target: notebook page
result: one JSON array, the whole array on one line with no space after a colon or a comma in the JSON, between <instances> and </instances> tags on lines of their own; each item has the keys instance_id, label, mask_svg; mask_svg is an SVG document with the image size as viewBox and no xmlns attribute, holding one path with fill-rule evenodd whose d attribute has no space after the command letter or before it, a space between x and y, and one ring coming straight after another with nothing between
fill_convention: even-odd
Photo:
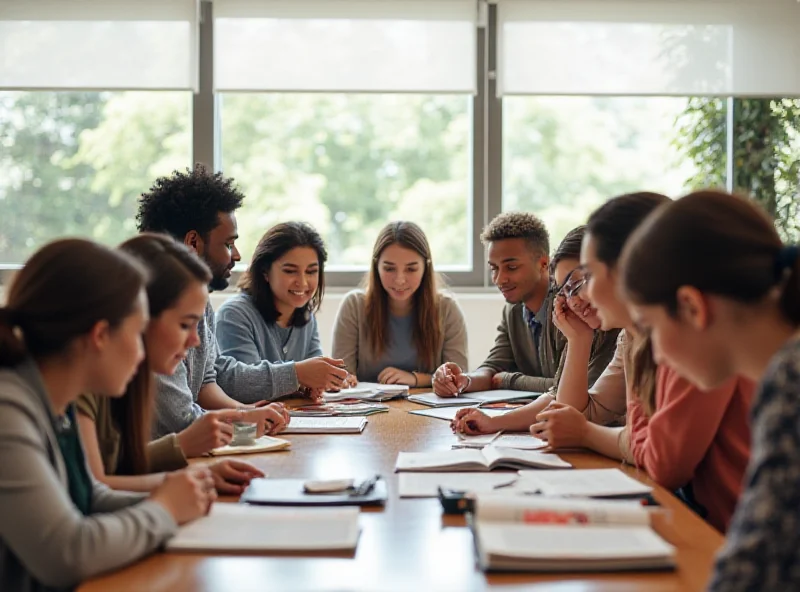
<instances>
[{"instance_id":1,"label":"notebook page","mask_svg":"<svg viewBox=\"0 0 800 592\"><path fill-rule=\"evenodd\" d=\"M581 469L567 472L549 473L544 473L537 471L520 471L521 486L527 490L537 490L546 495L559 496L590 497L605 497L635 495L644 495L651 492L653 488L630 477L617 468L609 469Z\"/></svg>"},{"instance_id":2,"label":"notebook page","mask_svg":"<svg viewBox=\"0 0 800 592\"><path fill-rule=\"evenodd\" d=\"M276 510L241 504L215 503L209 515L181 527L175 537L167 543L167 550L331 550L355 548L358 536L358 508L326 509L305 509L298 511Z\"/></svg>"},{"instance_id":3,"label":"notebook page","mask_svg":"<svg viewBox=\"0 0 800 592\"><path fill-rule=\"evenodd\" d=\"M520 524L492 523L479 522L477 529L481 547L485 553L510 557L546 559L608 559L662 557L674 555L674 548L666 542L648 527L630 526L535 526Z\"/></svg>"},{"instance_id":4,"label":"notebook page","mask_svg":"<svg viewBox=\"0 0 800 592\"><path fill-rule=\"evenodd\" d=\"M466 464L473 465L477 468L486 467L486 461L480 450L470 449L453 450L426 452L399 452L396 464L396 471L409 471L420 470L443 469L450 467L460 467Z\"/></svg>"},{"instance_id":5,"label":"notebook page","mask_svg":"<svg viewBox=\"0 0 800 592\"><path fill-rule=\"evenodd\" d=\"M499 389L493 390L468 392L467 397L478 400L482 402L490 402L511 400L520 399L534 399L539 397L542 393L515 390Z\"/></svg>"},{"instance_id":6,"label":"notebook page","mask_svg":"<svg viewBox=\"0 0 800 592\"><path fill-rule=\"evenodd\" d=\"M508 485L517 481L518 477L512 473L487 473L483 472L461 473L422 473L408 472L399 474L399 497L409 498L437 497L439 487L447 489L477 493L494 491L495 486Z\"/></svg>"},{"instance_id":7,"label":"notebook page","mask_svg":"<svg viewBox=\"0 0 800 592\"><path fill-rule=\"evenodd\" d=\"M433 393L420 393L422 394L410 395L408 398L409 401L421 404L435 407L437 406L441 407L458 406L476 405L481 401L467 397L441 397Z\"/></svg>"},{"instance_id":8,"label":"notebook page","mask_svg":"<svg viewBox=\"0 0 800 592\"><path fill-rule=\"evenodd\" d=\"M426 409L420 409L410 410L409 413L411 414L429 417L449 421L453 420L460 409L465 408L465 406L451 406L449 407L441 407ZM490 417L495 417L509 412L511 410L501 409L481 409L481 411Z\"/></svg>"},{"instance_id":9,"label":"notebook page","mask_svg":"<svg viewBox=\"0 0 800 592\"><path fill-rule=\"evenodd\" d=\"M534 467L543 468L570 468L573 466L562 459L556 454L533 451L499 447L492 445L484 448L482 452L487 462L487 466L497 466L493 464L502 461L520 463Z\"/></svg>"}]
</instances>

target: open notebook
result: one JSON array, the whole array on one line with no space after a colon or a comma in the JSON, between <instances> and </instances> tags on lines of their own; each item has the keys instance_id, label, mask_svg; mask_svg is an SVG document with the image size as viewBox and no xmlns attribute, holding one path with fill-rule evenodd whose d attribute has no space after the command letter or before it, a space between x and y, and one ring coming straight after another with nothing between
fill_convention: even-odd
<instances>
[{"instance_id":1,"label":"open notebook","mask_svg":"<svg viewBox=\"0 0 800 592\"><path fill-rule=\"evenodd\" d=\"M471 522L480 566L486 570L519 571L601 571L667 569L675 566L675 549L649 527L649 511L635 502L595 500L572 500L488 494L477 496L475 513Z\"/></svg>"},{"instance_id":2,"label":"open notebook","mask_svg":"<svg viewBox=\"0 0 800 592\"><path fill-rule=\"evenodd\" d=\"M209 515L179 528L178 534L166 543L166 551L303 551L350 550L355 549L359 537L358 508L325 509L278 510L243 504L215 503Z\"/></svg>"},{"instance_id":3,"label":"open notebook","mask_svg":"<svg viewBox=\"0 0 800 592\"><path fill-rule=\"evenodd\" d=\"M541 393L498 389L496 390L470 392L458 397L441 397L433 393L424 393L408 396L409 401L432 407L446 407L483 404L505 401L514 401L526 399L535 399L539 397Z\"/></svg>"},{"instance_id":4,"label":"open notebook","mask_svg":"<svg viewBox=\"0 0 800 592\"><path fill-rule=\"evenodd\" d=\"M463 449L429 452L399 452L396 464L395 471L431 471L435 472L450 471L488 471L498 468L520 469L525 468L552 469L569 468L573 466L554 454L549 454L533 451L488 446L482 450L474 449Z\"/></svg>"},{"instance_id":5,"label":"open notebook","mask_svg":"<svg viewBox=\"0 0 800 592\"><path fill-rule=\"evenodd\" d=\"M214 456L231 455L255 453L268 452L286 449L292 444L288 441L280 438L271 437L266 435L255 439L254 443L250 445L234 446L228 445L210 450L210 454Z\"/></svg>"}]
</instances>

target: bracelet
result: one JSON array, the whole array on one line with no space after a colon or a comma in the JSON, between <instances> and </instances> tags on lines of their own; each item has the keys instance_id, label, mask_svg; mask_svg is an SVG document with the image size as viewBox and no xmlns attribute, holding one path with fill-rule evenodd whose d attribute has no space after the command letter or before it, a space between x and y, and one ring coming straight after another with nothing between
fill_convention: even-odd
<instances>
[{"instance_id":1,"label":"bracelet","mask_svg":"<svg viewBox=\"0 0 800 592\"><path fill-rule=\"evenodd\" d=\"M412 371L411 373L413 376L415 381L413 386L410 388L417 388L419 381L418 373L416 371Z\"/></svg>"}]
</instances>

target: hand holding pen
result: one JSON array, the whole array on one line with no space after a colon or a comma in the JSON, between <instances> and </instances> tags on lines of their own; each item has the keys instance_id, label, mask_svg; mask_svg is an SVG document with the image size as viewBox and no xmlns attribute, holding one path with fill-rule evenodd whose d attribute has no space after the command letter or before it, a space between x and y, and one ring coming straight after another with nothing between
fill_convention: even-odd
<instances>
[{"instance_id":1,"label":"hand holding pen","mask_svg":"<svg viewBox=\"0 0 800 592\"><path fill-rule=\"evenodd\" d=\"M435 394L442 397L456 397L467 389L471 383L471 379L468 375L463 373L461 369L457 364L449 362L442 365L434 372L433 379L433 386Z\"/></svg>"}]
</instances>

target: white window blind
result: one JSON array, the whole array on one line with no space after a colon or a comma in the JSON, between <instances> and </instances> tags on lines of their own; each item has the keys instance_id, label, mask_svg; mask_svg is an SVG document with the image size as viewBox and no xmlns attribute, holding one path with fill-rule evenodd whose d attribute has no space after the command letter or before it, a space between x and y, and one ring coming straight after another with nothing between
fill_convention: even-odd
<instances>
[{"instance_id":1,"label":"white window blind","mask_svg":"<svg viewBox=\"0 0 800 592\"><path fill-rule=\"evenodd\" d=\"M800 4L794 0L499 0L500 53L498 92L502 94L616 95L800 96Z\"/></svg>"},{"instance_id":2,"label":"white window blind","mask_svg":"<svg viewBox=\"0 0 800 592\"><path fill-rule=\"evenodd\" d=\"M214 0L214 87L219 91L419 92L444 93L474 93L476 88L476 0Z\"/></svg>"},{"instance_id":3,"label":"white window blind","mask_svg":"<svg viewBox=\"0 0 800 592\"><path fill-rule=\"evenodd\" d=\"M0 0L0 89L84 89L180 90L197 88L197 69L199 0Z\"/></svg>"}]
</instances>

